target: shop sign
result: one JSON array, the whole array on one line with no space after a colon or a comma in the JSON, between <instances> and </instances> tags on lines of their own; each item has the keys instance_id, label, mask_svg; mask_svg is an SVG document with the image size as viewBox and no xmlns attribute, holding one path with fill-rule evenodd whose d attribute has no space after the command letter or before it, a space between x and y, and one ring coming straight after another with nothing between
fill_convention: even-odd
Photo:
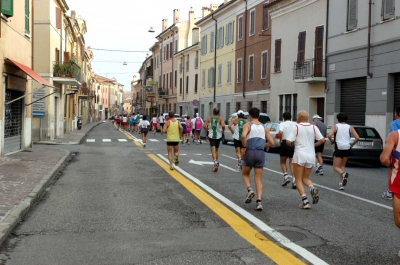
<instances>
[{"instance_id":1,"label":"shop sign","mask_svg":"<svg viewBox=\"0 0 400 265\"><path fill-rule=\"evenodd\" d=\"M147 84L150 85L156 85L157 83L157 81L147 81Z\"/></svg>"},{"instance_id":2,"label":"shop sign","mask_svg":"<svg viewBox=\"0 0 400 265\"><path fill-rule=\"evenodd\" d=\"M34 102L32 105L32 114L34 117L43 116L44 116L45 112L45 98L44 100L45 95L45 91L43 90L39 90L34 92L32 98L32 102Z\"/></svg>"},{"instance_id":3,"label":"shop sign","mask_svg":"<svg viewBox=\"0 0 400 265\"><path fill-rule=\"evenodd\" d=\"M155 98L156 96L154 92L149 92L148 94L147 92L147 97L150 98Z\"/></svg>"},{"instance_id":4,"label":"shop sign","mask_svg":"<svg viewBox=\"0 0 400 265\"><path fill-rule=\"evenodd\" d=\"M26 79L21 78L14 76L8 75L7 78L8 83L7 84L7 89L15 90L25 92L26 90Z\"/></svg>"}]
</instances>

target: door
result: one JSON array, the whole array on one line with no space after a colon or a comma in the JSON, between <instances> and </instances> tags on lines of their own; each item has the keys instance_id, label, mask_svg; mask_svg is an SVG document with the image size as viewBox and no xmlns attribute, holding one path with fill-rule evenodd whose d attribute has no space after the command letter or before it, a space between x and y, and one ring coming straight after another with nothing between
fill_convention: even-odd
<instances>
[{"instance_id":1,"label":"door","mask_svg":"<svg viewBox=\"0 0 400 265\"><path fill-rule=\"evenodd\" d=\"M366 78L358 78L352 79L342 80L341 85L341 95L340 112L345 112L348 116L348 123L351 125L365 125L366 100Z\"/></svg>"},{"instance_id":2,"label":"door","mask_svg":"<svg viewBox=\"0 0 400 265\"><path fill-rule=\"evenodd\" d=\"M20 150L21 149L22 129L22 123L23 111L22 106L23 100L17 100L10 104L5 105L5 113L4 136L4 152L5 154ZM6 90L5 101L7 102L17 98L23 95L23 93L16 91L10 90Z\"/></svg>"}]
</instances>

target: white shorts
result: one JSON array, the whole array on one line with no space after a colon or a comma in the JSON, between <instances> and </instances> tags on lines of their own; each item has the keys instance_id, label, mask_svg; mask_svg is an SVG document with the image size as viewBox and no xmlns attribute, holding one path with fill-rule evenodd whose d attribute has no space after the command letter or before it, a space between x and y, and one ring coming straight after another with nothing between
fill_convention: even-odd
<instances>
[{"instance_id":1,"label":"white shorts","mask_svg":"<svg viewBox=\"0 0 400 265\"><path fill-rule=\"evenodd\" d=\"M314 166L315 162L315 152L310 154L311 153L307 153L300 151L295 151L293 157L292 163L299 164L299 165L307 168L311 168Z\"/></svg>"}]
</instances>

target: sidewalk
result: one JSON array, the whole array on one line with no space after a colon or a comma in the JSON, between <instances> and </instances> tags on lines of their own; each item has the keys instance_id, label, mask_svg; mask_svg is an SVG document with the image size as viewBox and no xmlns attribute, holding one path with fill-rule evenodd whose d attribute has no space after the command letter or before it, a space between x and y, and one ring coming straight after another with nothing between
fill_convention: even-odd
<instances>
[{"instance_id":1,"label":"sidewalk","mask_svg":"<svg viewBox=\"0 0 400 265\"><path fill-rule=\"evenodd\" d=\"M25 150L9 155L0 158L0 246L9 234L20 221L22 217L26 214L43 192L69 160L71 155L70 151L59 149L51 149L42 144L51 144L55 145L70 144L79 144L88 133L96 126L103 122L96 122L83 126L81 130L64 135L64 137L51 141L40 142L39 145L34 145L32 149Z\"/></svg>"}]
</instances>

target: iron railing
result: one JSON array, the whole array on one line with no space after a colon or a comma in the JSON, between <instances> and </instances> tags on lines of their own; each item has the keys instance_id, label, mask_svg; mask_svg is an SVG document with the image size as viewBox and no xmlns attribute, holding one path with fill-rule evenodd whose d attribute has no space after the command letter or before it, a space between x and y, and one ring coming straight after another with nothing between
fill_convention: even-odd
<instances>
[{"instance_id":1,"label":"iron railing","mask_svg":"<svg viewBox=\"0 0 400 265\"><path fill-rule=\"evenodd\" d=\"M302 61L295 61L294 63L293 74L293 78L294 80L318 77L326 77L325 68L325 60L317 60L314 58L310 59L309 59Z\"/></svg>"}]
</instances>

